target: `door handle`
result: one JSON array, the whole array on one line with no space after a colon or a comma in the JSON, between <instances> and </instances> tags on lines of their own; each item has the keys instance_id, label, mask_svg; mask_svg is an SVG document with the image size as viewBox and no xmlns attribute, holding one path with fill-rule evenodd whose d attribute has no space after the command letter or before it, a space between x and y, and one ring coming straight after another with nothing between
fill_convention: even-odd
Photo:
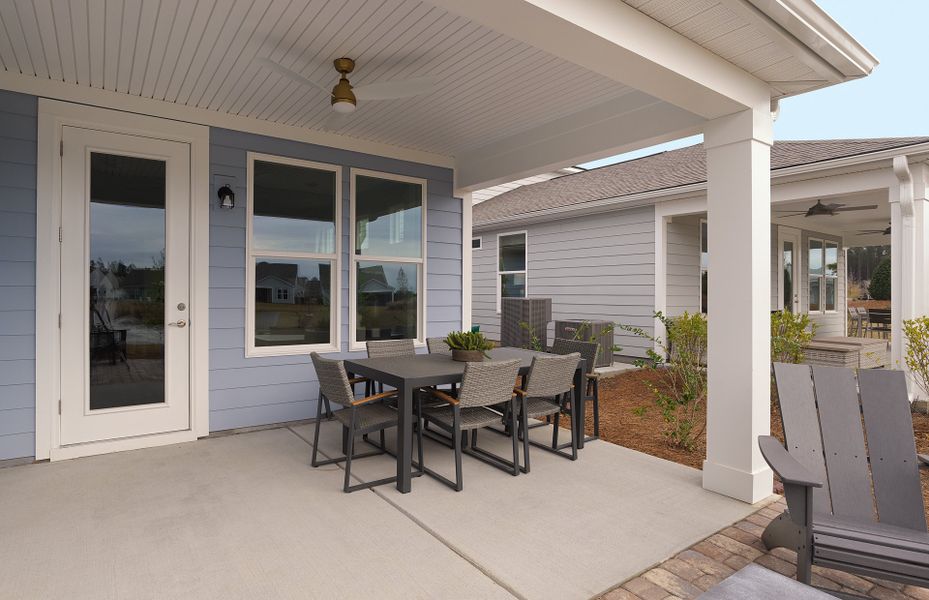
<instances>
[{"instance_id":1,"label":"door handle","mask_svg":"<svg viewBox=\"0 0 929 600\"><path fill-rule=\"evenodd\" d=\"M188 323L184 320L179 320L175 322L169 322L168 325L171 326L175 326L180 328L184 328L187 324Z\"/></svg>"}]
</instances>

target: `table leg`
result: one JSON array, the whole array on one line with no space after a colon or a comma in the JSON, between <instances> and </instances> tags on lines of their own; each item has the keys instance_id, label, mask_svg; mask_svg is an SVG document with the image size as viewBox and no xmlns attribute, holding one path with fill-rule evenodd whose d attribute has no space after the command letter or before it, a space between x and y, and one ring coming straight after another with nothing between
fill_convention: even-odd
<instances>
[{"instance_id":1,"label":"table leg","mask_svg":"<svg viewBox=\"0 0 929 600\"><path fill-rule=\"evenodd\" d=\"M574 398L572 408L573 416L572 420L574 427L572 434L577 441L577 448L581 450L584 446L585 437L586 409L586 391L584 387L584 383L586 368L580 368L575 371L574 384Z\"/></svg>"},{"instance_id":2,"label":"table leg","mask_svg":"<svg viewBox=\"0 0 929 600\"><path fill-rule=\"evenodd\" d=\"M397 477L396 488L402 493L409 493L411 489L412 449L413 392L413 391L405 382L398 387L398 413L397 446Z\"/></svg>"}]
</instances>

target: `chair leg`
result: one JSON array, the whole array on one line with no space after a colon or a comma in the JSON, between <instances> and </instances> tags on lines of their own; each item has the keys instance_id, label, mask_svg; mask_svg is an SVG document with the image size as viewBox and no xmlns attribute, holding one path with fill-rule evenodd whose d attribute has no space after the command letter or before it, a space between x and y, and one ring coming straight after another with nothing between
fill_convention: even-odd
<instances>
[{"instance_id":1,"label":"chair leg","mask_svg":"<svg viewBox=\"0 0 929 600\"><path fill-rule=\"evenodd\" d=\"M319 443L320 425L322 414L322 395L320 392L320 399L317 404L317 411L314 436L313 449L311 459L311 464L314 468L317 467L317 451Z\"/></svg>"},{"instance_id":2,"label":"chair leg","mask_svg":"<svg viewBox=\"0 0 929 600\"><path fill-rule=\"evenodd\" d=\"M420 474L424 473L424 466L423 435L424 423L422 419L422 404L420 399L416 403L416 418L417 454L418 462L417 467Z\"/></svg>"},{"instance_id":3,"label":"chair leg","mask_svg":"<svg viewBox=\"0 0 929 600\"><path fill-rule=\"evenodd\" d=\"M513 455L513 470L512 474L516 476L520 473L519 459L519 443L516 435L511 435ZM510 425L511 431L516 432L517 430L517 423L515 407L515 400L511 400L509 404Z\"/></svg>"},{"instance_id":4,"label":"chair leg","mask_svg":"<svg viewBox=\"0 0 929 600\"><path fill-rule=\"evenodd\" d=\"M575 408L572 404L572 408L568 415L569 417L569 425L571 433L571 448L572 452L571 456L571 460L576 460L578 451L578 436L575 421L576 417L574 409Z\"/></svg>"},{"instance_id":5,"label":"chair leg","mask_svg":"<svg viewBox=\"0 0 929 600\"><path fill-rule=\"evenodd\" d=\"M597 380L593 380L593 392L592 396L593 400L593 408L594 430L594 437L599 438L600 436L600 426L599 403L599 383Z\"/></svg>"},{"instance_id":6,"label":"chair leg","mask_svg":"<svg viewBox=\"0 0 929 600\"><path fill-rule=\"evenodd\" d=\"M346 460L343 490L346 494L349 492L350 482L350 474L353 450L354 450L354 442L356 410L357 409L351 408L352 413L350 419L350 424L348 430L348 435L346 453Z\"/></svg>"},{"instance_id":7,"label":"chair leg","mask_svg":"<svg viewBox=\"0 0 929 600\"><path fill-rule=\"evenodd\" d=\"M460 415L460 408L455 405L454 410L453 438L455 446L455 458L456 480L455 490L460 492L463 488L462 459L462 441Z\"/></svg>"},{"instance_id":8,"label":"chair leg","mask_svg":"<svg viewBox=\"0 0 929 600\"><path fill-rule=\"evenodd\" d=\"M524 464L523 471L528 474L530 470L530 444L528 432L528 425L527 406L526 399L522 397L521 402L520 418L521 420L520 428L522 431L522 437L524 456Z\"/></svg>"},{"instance_id":9,"label":"chair leg","mask_svg":"<svg viewBox=\"0 0 929 600\"><path fill-rule=\"evenodd\" d=\"M560 425L560 412L555 414L553 420L554 424L553 428L552 447L557 449L558 445L558 440Z\"/></svg>"}]
</instances>

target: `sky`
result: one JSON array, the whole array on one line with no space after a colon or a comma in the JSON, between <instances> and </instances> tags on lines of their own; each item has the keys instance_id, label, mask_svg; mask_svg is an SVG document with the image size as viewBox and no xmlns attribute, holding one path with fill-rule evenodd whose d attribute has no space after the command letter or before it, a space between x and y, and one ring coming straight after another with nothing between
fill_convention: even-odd
<instances>
[{"instance_id":1,"label":"sky","mask_svg":"<svg viewBox=\"0 0 929 600\"><path fill-rule=\"evenodd\" d=\"M929 22L929 0L817 0L818 4L881 62L868 77L782 100L780 104L780 115L774 126L775 140L868 137L901 137L929 135L929 75L926 68L924 45L926 27ZM582 165L585 169L601 166L702 142L702 136L695 136Z\"/></svg>"}]
</instances>

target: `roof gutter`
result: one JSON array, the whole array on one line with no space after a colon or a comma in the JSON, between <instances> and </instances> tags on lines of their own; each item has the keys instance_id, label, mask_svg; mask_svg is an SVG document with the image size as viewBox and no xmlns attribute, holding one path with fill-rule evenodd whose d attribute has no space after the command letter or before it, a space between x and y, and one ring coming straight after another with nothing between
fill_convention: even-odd
<instances>
[{"instance_id":1,"label":"roof gutter","mask_svg":"<svg viewBox=\"0 0 929 600\"><path fill-rule=\"evenodd\" d=\"M526 224L553 219L573 217L606 212L621 205L622 210L650 205L663 201L685 198L705 191L708 183L704 181L675 187L589 201L581 204L569 205L514 215L473 225L472 230L478 232L519 224ZM836 168L849 167L882 160L892 160L900 156L906 156L912 159L914 154L929 153L929 142L801 165L771 170L771 180ZM928 156L922 160L929 160Z\"/></svg>"},{"instance_id":2,"label":"roof gutter","mask_svg":"<svg viewBox=\"0 0 929 600\"><path fill-rule=\"evenodd\" d=\"M847 80L860 78L869 75L878 64L878 59L845 30L812 0L745 0L763 13L797 40L825 60Z\"/></svg>"}]
</instances>

